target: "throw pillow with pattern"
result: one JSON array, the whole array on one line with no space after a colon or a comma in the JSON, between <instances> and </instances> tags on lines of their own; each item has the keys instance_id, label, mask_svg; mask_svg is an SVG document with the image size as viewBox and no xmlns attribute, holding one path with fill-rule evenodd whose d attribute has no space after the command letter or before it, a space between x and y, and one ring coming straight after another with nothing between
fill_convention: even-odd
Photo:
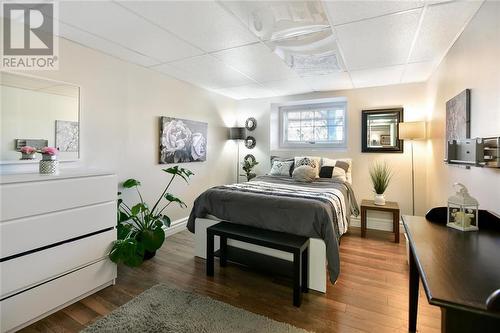
<instances>
[{"instance_id":1,"label":"throw pillow with pattern","mask_svg":"<svg viewBox=\"0 0 500 333\"><path fill-rule=\"evenodd\" d=\"M285 176L290 177L290 170L294 162L295 161L274 161L272 165L272 167L270 171L270 175L275 176Z\"/></svg>"}]
</instances>

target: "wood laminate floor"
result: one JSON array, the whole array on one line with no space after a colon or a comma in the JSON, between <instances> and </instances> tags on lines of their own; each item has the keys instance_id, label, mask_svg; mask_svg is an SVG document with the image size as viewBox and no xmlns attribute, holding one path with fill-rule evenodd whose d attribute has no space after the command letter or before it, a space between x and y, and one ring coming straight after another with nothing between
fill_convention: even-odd
<instances>
[{"instance_id":1,"label":"wood laminate floor","mask_svg":"<svg viewBox=\"0 0 500 333\"><path fill-rule=\"evenodd\" d=\"M26 328L21 332L77 332L97 319L130 300L141 292L158 283L162 283L208 296L244 309L315 332L407 332L408 270L404 241L400 244L393 243L393 234L370 230L366 239L360 238L359 229L352 228L351 232L343 237L340 249L341 255L341 273L336 285L329 285L326 294L312 292L305 294L300 309L291 305L292 292L288 281L275 277L259 274L231 264L220 271L216 261L215 275L212 279L205 276L205 260L193 257L193 235L186 231L170 236L156 257L137 268L119 267L117 284L88 297ZM440 309L429 305L421 289L419 305L418 328L420 332L440 332Z\"/></svg>"}]
</instances>

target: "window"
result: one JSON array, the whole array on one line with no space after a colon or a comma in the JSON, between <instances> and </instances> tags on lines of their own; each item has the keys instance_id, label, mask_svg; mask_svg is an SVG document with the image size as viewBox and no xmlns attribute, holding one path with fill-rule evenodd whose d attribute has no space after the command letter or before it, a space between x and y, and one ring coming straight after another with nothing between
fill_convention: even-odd
<instances>
[{"instance_id":1,"label":"window","mask_svg":"<svg viewBox=\"0 0 500 333\"><path fill-rule=\"evenodd\" d=\"M346 101L341 101L301 104L280 106L279 109L281 126L280 131L280 146L284 148L288 148L309 146L335 148L346 148Z\"/></svg>"}]
</instances>

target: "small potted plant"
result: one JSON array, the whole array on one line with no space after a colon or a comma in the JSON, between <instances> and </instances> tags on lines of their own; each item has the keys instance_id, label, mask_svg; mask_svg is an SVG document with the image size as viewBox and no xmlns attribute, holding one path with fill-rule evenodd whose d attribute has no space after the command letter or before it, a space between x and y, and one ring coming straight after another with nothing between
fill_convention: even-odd
<instances>
[{"instance_id":1,"label":"small potted plant","mask_svg":"<svg viewBox=\"0 0 500 333\"><path fill-rule=\"evenodd\" d=\"M51 147L45 147L41 149L42 156L42 160L40 160L39 166L39 170L40 174L57 174L59 171L59 161L57 160L57 156L59 152L57 148Z\"/></svg>"},{"instance_id":2,"label":"small potted plant","mask_svg":"<svg viewBox=\"0 0 500 333\"><path fill-rule=\"evenodd\" d=\"M375 193L374 204L379 205L385 205L386 202L384 194L388 186L393 175L393 173L391 169L386 162L377 162L372 165L369 171L373 186L373 189Z\"/></svg>"},{"instance_id":3,"label":"small potted plant","mask_svg":"<svg viewBox=\"0 0 500 333\"><path fill-rule=\"evenodd\" d=\"M36 148L29 146L25 146L21 148L20 151L22 154L21 160L31 160L35 159L35 155L37 151Z\"/></svg>"},{"instance_id":4,"label":"small potted plant","mask_svg":"<svg viewBox=\"0 0 500 333\"><path fill-rule=\"evenodd\" d=\"M242 169L244 170L248 181L256 177L256 174L252 172L252 169L260 162L255 161L255 159L252 159L248 158L250 159L246 159L240 164L242 165Z\"/></svg>"},{"instance_id":5,"label":"small potted plant","mask_svg":"<svg viewBox=\"0 0 500 333\"><path fill-rule=\"evenodd\" d=\"M128 266L139 266L142 262L155 256L157 250L162 246L165 239L165 233L163 227L170 227L171 219L164 212L167 207L174 202L184 209L187 205L180 199L167 191L176 177L180 177L188 183L189 177L194 174L189 170L175 166L167 169L163 169L164 172L171 174L170 180L161 194L155 203L151 208L144 200L139 189L140 181L133 179L126 180L122 185L127 189L134 188L137 192L140 202L132 206L127 205L121 198L118 199L117 234L117 239L113 244L109 256L112 261L118 263L123 263ZM119 191L118 196L122 195Z\"/></svg>"}]
</instances>

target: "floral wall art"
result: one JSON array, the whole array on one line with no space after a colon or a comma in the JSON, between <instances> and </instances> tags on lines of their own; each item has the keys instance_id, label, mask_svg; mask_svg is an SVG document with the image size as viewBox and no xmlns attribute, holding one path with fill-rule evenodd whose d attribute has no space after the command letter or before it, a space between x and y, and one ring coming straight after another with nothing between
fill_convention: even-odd
<instances>
[{"instance_id":1,"label":"floral wall art","mask_svg":"<svg viewBox=\"0 0 500 333\"><path fill-rule=\"evenodd\" d=\"M59 151L64 152L78 152L79 148L79 123L74 121L70 121L56 120L56 129L55 144Z\"/></svg>"},{"instance_id":2,"label":"floral wall art","mask_svg":"<svg viewBox=\"0 0 500 333\"><path fill-rule=\"evenodd\" d=\"M201 162L206 160L207 135L208 123L170 117L160 117L160 164L180 163L189 162Z\"/></svg>"}]
</instances>

